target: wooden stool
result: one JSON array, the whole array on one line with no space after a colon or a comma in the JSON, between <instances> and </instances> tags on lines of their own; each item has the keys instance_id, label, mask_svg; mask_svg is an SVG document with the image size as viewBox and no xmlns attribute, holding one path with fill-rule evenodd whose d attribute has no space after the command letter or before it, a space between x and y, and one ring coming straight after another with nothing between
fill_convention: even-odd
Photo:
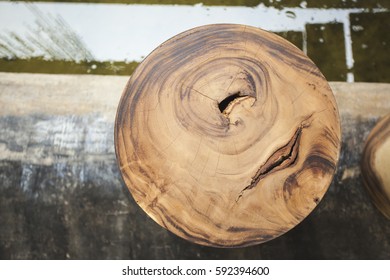
<instances>
[{"instance_id":1,"label":"wooden stool","mask_svg":"<svg viewBox=\"0 0 390 280\"><path fill-rule=\"evenodd\" d=\"M130 79L120 101L115 126L115 143L117 158L123 178L135 200L152 219L180 237L199 244L218 247L235 247L252 245L270 240L288 231L304 219L321 200L331 182L338 161L340 145L340 124L336 103L329 85L314 63L292 44L274 34L253 27L230 24L216 24L191 29L168 40L152 52L138 67Z\"/></svg>"}]
</instances>

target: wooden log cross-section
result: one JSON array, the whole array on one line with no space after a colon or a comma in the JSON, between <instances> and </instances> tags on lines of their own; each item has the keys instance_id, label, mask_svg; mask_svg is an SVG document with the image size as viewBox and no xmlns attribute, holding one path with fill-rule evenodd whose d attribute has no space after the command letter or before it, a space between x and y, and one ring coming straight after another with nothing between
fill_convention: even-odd
<instances>
[{"instance_id":1,"label":"wooden log cross-section","mask_svg":"<svg viewBox=\"0 0 390 280\"><path fill-rule=\"evenodd\" d=\"M181 237L199 244L218 247L233 247L253 245L270 240L288 231L304 219L318 204L330 184L338 161L340 145L340 124L336 103L330 87L316 66L295 46L274 34L253 27L229 24L218 24L195 28L180 34L163 43L142 62L131 77L123 94L118 108L115 129L115 141L117 157L124 180L135 200L149 216L162 226Z\"/></svg>"}]
</instances>

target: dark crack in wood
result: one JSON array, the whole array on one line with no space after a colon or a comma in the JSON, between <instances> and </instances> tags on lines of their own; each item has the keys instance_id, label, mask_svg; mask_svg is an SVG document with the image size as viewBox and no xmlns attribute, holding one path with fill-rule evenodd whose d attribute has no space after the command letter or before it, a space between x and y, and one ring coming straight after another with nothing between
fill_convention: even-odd
<instances>
[{"instance_id":1,"label":"dark crack in wood","mask_svg":"<svg viewBox=\"0 0 390 280\"><path fill-rule=\"evenodd\" d=\"M240 102L248 97L248 95L240 94L242 93L238 92L237 93L230 95L223 100L219 103L218 102L218 107L221 113L227 118L231 110L234 105Z\"/></svg>"},{"instance_id":2,"label":"dark crack in wood","mask_svg":"<svg viewBox=\"0 0 390 280\"><path fill-rule=\"evenodd\" d=\"M242 196L244 192L251 189L255 187L261 179L268 175L288 167L294 164L298 156L299 143L303 128L308 126L301 124L303 125L299 126L293 136L287 144L283 146L276 150L258 170L252 178L251 183L242 190L236 200L237 203Z\"/></svg>"}]
</instances>

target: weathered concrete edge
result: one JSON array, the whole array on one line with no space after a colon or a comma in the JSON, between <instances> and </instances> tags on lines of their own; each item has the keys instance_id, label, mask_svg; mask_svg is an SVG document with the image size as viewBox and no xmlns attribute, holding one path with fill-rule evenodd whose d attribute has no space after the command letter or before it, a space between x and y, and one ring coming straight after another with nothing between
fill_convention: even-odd
<instances>
[{"instance_id":1,"label":"weathered concrete edge","mask_svg":"<svg viewBox=\"0 0 390 280\"><path fill-rule=\"evenodd\" d=\"M36 114L59 115L78 115L99 114L105 117L108 122L113 122L115 117L116 110L122 93L129 78L125 76L83 75L32 74L0 73L0 108L1 106L0 116L10 115L15 116L31 115Z\"/></svg>"},{"instance_id":2,"label":"weathered concrete edge","mask_svg":"<svg viewBox=\"0 0 390 280\"><path fill-rule=\"evenodd\" d=\"M129 77L123 76L83 75L66 75L11 73L0 73L0 105L1 109L0 115L14 115L18 116L36 114L61 115L71 115L100 114L105 117L108 122L113 122L115 118L116 108ZM361 83L329 82L335 96L339 107L340 115L361 116L365 118L381 116L389 112L390 92L390 83Z\"/></svg>"}]
</instances>

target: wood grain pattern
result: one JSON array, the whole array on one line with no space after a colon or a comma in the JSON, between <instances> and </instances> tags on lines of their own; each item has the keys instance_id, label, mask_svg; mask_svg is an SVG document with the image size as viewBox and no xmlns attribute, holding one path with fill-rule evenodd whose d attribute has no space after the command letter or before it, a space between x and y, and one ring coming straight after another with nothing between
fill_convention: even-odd
<instances>
[{"instance_id":1,"label":"wood grain pattern","mask_svg":"<svg viewBox=\"0 0 390 280\"><path fill-rule=\"evenodd\" d=\"M271 33L250 26L223 24L199 27L180 34L163 43L140 64L129 81L119 104L115 126L115 140L117 159L125 182L136 201L149 216L162 226L181 237L199 244L220 247L233 247L253 245L267 241L284 233L302 221L318 204L331 182L339 156L340 140L340 126L337 108L331 89L319 70L301 51L285 40Z\"/></svg>"},{"instance_id":2,"label":"wood grain pattern","mask_svg":"<svg viewBox=\"0 0 390 280\"><path fill-rule=\"evenodd\" d=\"M372 130L367 138L362 157L361 164L363 183L377 208L390 220L390 172L389 174L390 166L390 114L388 114L379 121Z\"/></svg>"}]
</instances>

